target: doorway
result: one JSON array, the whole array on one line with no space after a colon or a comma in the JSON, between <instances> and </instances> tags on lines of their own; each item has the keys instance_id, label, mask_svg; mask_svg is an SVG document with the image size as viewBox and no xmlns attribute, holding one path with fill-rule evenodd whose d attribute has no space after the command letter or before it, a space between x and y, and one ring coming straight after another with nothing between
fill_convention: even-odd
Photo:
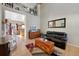
<instances>
[{"instance_id":1,"label":"doorway","mask_svg":"<svg viewBox=\"0 0 79 59\"><path fill-rule=\"evenodd\" d=\"M16 41L19 39L25 40L26 34L25 36L26 31L25 24L25 18L26 16L25 15L14 12L6 10L4 10L4 15L3 24L2 28L3 26L3 30L2 33L3 31L3 36L5 36L6 40L8 40L10 43L10 50L14 50L14 49L16 46Z\"/></svg>"}]
</instances>

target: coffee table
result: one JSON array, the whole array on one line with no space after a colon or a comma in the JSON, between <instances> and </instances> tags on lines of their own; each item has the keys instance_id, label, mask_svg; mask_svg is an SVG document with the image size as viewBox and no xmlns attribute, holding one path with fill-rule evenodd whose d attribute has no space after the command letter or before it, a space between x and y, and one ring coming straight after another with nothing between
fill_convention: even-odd
<instances>
[{"instance_id":1,"label":"coffee table","mask_svg":"<svg viewBox=\"0 0 79 59\"><path fill-rule=\"evenodd\" d=\"M36 38L35 41L35 46L39 48L46 53L50 55L50 54L54 52L54 42L48 41L46 38L45 40L42 38Z\"/></svg>"}]
</instances>

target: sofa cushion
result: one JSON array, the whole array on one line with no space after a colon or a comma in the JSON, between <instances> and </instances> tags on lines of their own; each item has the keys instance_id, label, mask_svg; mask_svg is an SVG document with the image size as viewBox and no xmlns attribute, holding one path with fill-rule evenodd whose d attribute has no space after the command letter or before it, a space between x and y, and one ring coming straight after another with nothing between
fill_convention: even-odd
<instances>
[{"instance_id":1,"label":"sofa cushion","mask_svg":"<svg viewBox=\"0 0 79 59\"><path fill-rule=\"evenodd\" d=\"M65 49L65 47L67 40L67 34L64 32L59 32L51 31L47 31L46 36L47 39L51 41L55 42L55 46L59 47L63 49Z\"/></svg>"},{"instance_id":2,"label":"sofa cushion","mask_svg":"<svg viewBox=\"0 0 79 59\"><path fill-rule=\"evenodd\" d=\"M62 41L58 39L50 37L47 37L47 39L53 41L53 42L64 43L66 41Z\"/></svg>"}]
</instances>

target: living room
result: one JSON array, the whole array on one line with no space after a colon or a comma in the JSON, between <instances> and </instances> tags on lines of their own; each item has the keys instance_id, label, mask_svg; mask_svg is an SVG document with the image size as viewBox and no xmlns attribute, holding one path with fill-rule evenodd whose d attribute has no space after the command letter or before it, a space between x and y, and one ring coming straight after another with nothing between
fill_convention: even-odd
<instances>
[{"instance_id":1,"label":"living room","mask_svg":"<svg viewBox=\"0 0 79 59\"><path fill-rule=\"evenodd\" d=\"M40 14L41 18L40 16L41 22L40 21L41 25L40 28L41 26L41 30L44 34L45 33L48 31L53 31L62 32L66 32L67 34L67 47L69 44L70 46L66 48L68 48L68 51L66 51L67 55L77 55L78 51L73 49L75 48L76 49L77 48L79 44L77 43L79 42L78 37L78 33L79 35L78 31L79 27L78 29L78 20L77 20L79 12L78 10L79 8L78 7L79 5L75 3L70 4L66 3L67 4L62 3L61 5L61 3L57 4L53 3L54 4L50 3L51 4L43 4L41 7L41 14L40 12L41 16ZM48 21L59 19L61 19L62 18L66 18L66 27L64 28L48 28Z\"/></svg>"},{"instance_id":2,"label":"living room","mask_svg":"<svg viewBox=\"0 0 79 59\"><path fill-rule=\"evenodd\" d=\"M24 9L20 11L20 9L18 8L14 8L17 10L15 11L14 9L10 9L10 8L4 6L4 4L2 5L0 5L0 14L1 12L0 16L1 14L0 18L3 19L5 18L3 18L4 12L4 10L8 10L12 12L14 12L25 15L26 16L25 19L25 35L24 40L19 41L17 42L21 42L16 46L19 46L19 47L18 49L15 49L13 53L11 54L16 56L20 55L22 55L26 56L27 54L27 56L31 55L38 56L51 56L49 55L53 56L57 55L62 56L79 56L79 45L78 47L79 43L78 36L79 35L78 30L79 29L78 26L79 20L78 22L79 8L79 4L77 3L71 3L73 4L69 3L31 3L27 4L27 3L24 4L22 3L23 6L28 6L29 8L33 8L37 6L37 15L35 11L33 14L33 11L28 13L29 12L25 13ZM47 39L47 35L46 37L48 31L51 31L53 34L54 35L56 36L57 35L58 40L60 40L59 37L60 36L60 37L65 35L66 34L67 36L63 38L67 40L65 41L64 42L65 45L63 47L66 49L63 49L58 46L58 47L53 44L57 44L56 43L50 40L49 39L48 37ZM58 19L59 21L59 23L57 22L55 22L59 24L57 24L58 27L53 27L53 25L52 26L48 23L51 22L49 21L54 22L53 20L57 21ZM44 43L48 45L47 46L43 45L44 46L40 45L43 44L38 42L42 42L37 40L39 40L42 39L40 40L46 39L43 41L49 42L47 43L43 42L44 45ZM64 25L60 26L62 25L60 23L62 22L64 21ZM39 47L39 48L35 48L35 46L37 43L37 47ZM63 33L63 35L58 35L59 34L60 34ZM31 33L34 32L35 32L35 34ZM32 48L29 46L32 45ZM43 37L41 38L39 39L39 37ZM56 25L55 23L54 26L56 26ZM61 42L60 45L62 46ZM22 45L22 46L21 48L20 46ZM11 5L10 7L12 8ZM45 47L47 48L42 48ZM28 51L23 51L26 50ZM13 4L15 4L14 2ZM34 10L36 10L35 8ZM21 17L20 15L19 17ZM61 21L62 19L63 21ZM52 39L54 39L53 37ZM27 47L27 49L25 48ZM20 7L20 4L19 5ZM58 43L60 42L57 43L59 45ZM25 46L26 44L26 47ZM51 49L52 48L54 49ZM39 51L36 51L37 50ZM26 52L28 53L25 53ZM32 53L34 54L31 54Z\"/></svg>"}]
</instances>

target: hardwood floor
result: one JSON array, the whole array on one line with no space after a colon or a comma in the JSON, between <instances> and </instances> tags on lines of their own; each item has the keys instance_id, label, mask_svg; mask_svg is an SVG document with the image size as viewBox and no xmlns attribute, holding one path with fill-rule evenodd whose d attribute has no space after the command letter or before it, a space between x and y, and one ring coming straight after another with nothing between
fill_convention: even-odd
<instances>
[{"instance_id":1,"label":"hardwood floor","mask_svg":"<svg viewBox=\"0 0 79 59\"><path fill-rule=\"evenodd\" d=\"M32 55L29 51L25 46L27 42L30 43L28 42L32 42L30 41L25 42L23 39L18 39L17 42L17 46L15 50L13 51L11 51L11 56L31 56Z\"/></svg>"},{"instance_id":2,"label":"hardwood floor","mask_svg":"<svg viewBox=\"0 0 79 59\"><path fill-rule=\"evenodd\" d=\"M67 44L65 54L65 56L79 56L79 47L77 47Z\"/></svg>"},{"instance_id":3,"label":"hardwood floor","mask_svg":"<svg viewBox=\"0 0 79 59\"><path fill-rule=\"evenodd\" d=\"M11 51L11 56L32 56L32 53L28 52L30 51L24 46L29 43L34 43L35 45L35 41L33 40L28 40L26 41L22 39L18 39L17 42L17 46L15 50L13 51ZM64 56L79 56L79 48L71 45L67 44L65 52L63 55Z\"/></svg>"}]
</instances>

